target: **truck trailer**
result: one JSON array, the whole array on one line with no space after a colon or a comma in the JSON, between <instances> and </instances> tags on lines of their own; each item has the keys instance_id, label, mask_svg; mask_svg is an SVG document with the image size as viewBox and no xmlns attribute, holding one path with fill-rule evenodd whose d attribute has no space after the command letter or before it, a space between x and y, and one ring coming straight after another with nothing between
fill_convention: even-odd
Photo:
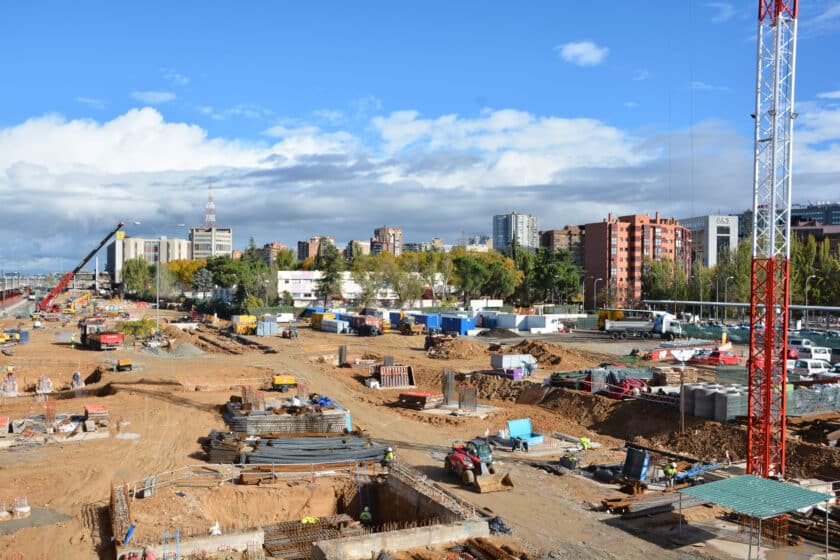
<instances>
[{"instance_id":1,"label":"truck trailer","mask_svg":"<svg viewBox=\"0 0 840 560\"><path fill-rule=\"evenodd\" d=\"M669 313L661 313L656 315L651 319L639 319L605 320L603 330L613 339L624 339L628 337L637 337L646 338L660 337L666 340L672 340L683 336L681 325L676 316Z\"/></svg>"}]
</instances>

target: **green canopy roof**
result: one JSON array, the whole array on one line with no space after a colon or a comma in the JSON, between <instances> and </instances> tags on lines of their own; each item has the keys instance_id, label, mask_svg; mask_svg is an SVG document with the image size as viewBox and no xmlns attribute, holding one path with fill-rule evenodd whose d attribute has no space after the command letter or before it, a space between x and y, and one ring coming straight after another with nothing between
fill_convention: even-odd
<instances>
[{"instance_id":1,"label":"green canopy roof","mask_svg":"<svg viewBox=\"0 0 840 560\"><path fill-rule=\"evenodd\" d=\"M766 519L824 502L834 497L797 486L759 477L754 475L740 476L691 487L678 491L682 494L725 507L739 513L757 518Z\"/></svg>"}]
</instances>

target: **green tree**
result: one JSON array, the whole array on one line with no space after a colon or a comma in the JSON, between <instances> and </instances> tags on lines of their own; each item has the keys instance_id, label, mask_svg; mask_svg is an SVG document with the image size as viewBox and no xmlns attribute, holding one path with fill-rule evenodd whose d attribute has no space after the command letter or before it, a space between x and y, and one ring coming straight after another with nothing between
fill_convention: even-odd
<instances>
[{"instance_id":1,"label":"green tree","mask_svg":"<svg viewBox=\"0 0 840 560\"><path fill-rule=\"evenodd\" d=\"M320 243L318 253L315 260L316 264L316 269L321 271L321 276L316 291L317 296L322 299L326 308L330 297L341 294L341 274L343 266L343 260L335 247L329 243Z\"/></svg>"},{"instance_id":2,"label":"green tree","mask_svg":"<svg viewBox=\"0 0 840 560\"><path fill-rule=\"evenodd\" d=\"M295 270L297 263L295 252L291 249L280 249L277 253L274 264L277 270Z\"/></svg>"},{"instance_id":3,"label":"green tree","mask_svg":"<svg viewBox=\"0 0 840 560\"><path fill-rule=\"evenodd\" d=\"M564 294L564 299L568 300L568 293L576 294L580 286L581 270L574 264L572 255L567 251L544 248L539 250L533 269L534 277L533 281L537 292L541 295L543 301L551 300L556 302L560 294Z\"/></svg>"},{"instance_id":4,"label":"green tree","mask_svg":"<svg viewBox=\"0 0 840 560\"><path fill-rule=\"evenodd\" d=\"M192 279L192 285L194 290L205 295L207 291L212 291L214 284L213 275L211 271L205 267L195 272Z\"/></svg>"},{"instance_id":5,"label":"green tree","mask_svg":"<svg viewBox=\"0 0 840 560\"><path fill-rule=\"evenodd\" d=\"M142 292L147 288L150 275L149 266L143 258L127 259L123 264L123 284L127 292L138 294Z\"/></svg>"},{"instance_id":6,"label":"green tree","mask_svg":"<svg viewBox=\"0 0 840 560\"><path fill-rule=\"evenodd\" d=\"M455 257L454 262L456 274L456 281L462 292L464 305L468 305L469 300L481 294L482 289L490 278L490 272L485 261L477 256L469 255Z\"/></svg>"},{"instance_id":7,"label":"green tree","mask_svg":"<svg viewBox=\"0 0 840 560\"><path fill-rule=\"evenodd\" d=\"M386 272L383 267L381 259L367 255L358 255L352 260L351 271L351 276L356 284L360 285L361 291L357 303L363 307L368 307L375 300L377 293L388 285L388 280Z\"/></svg>"},{"instance_id":8,"label":"green tree","mask_svg":"<svg viewBox=\"0 0 840 560\"><path fill-rule=\"evenodd\" d=\"M294 300L292 294L288 291L283 291L280 297L281 306L282 305L286 307L290 307L294 306Z\"/></svg>"}]
</instances>

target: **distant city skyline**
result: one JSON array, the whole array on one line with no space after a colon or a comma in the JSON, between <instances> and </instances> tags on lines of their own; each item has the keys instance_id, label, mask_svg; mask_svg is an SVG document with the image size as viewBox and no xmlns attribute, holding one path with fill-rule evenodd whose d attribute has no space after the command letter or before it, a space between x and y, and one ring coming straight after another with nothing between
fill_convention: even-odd
<instances>
[{"instance_id":1,"label":"distant city skyline","mask_svg":"<svg viewBox=\"0 0 840 560\"><path fill-rule=\"evenodd\" d=\"M341 4L253 2L246 5L152 2L139 11L132 5L55 3L46 11L38 3L8 3L2 8L4 67L5 88L0 89L0 190L5 212L0 228L0 267L34 272L55 270L85 254L117 221L143 217L137 236L184 235L173 224L202 225L208 185L212 184L219 224L234 229L236 246L277 241L290 245L324 232L339 240L370 239L372 227L398 223L408 244L439 238L453 244L464 235L490 235L488 217L518 209L536 216L543 230L596 221L608 212L619 215L661 212L666 218L742 211L751 206L756 16L754 4L656 1L644 4L563 3L540 0L522 6L506 3ZM836 0L813 0L800 5L793 166L793 201L835 200L840 163L836 147L840 141L840 83L831 65L840 47L840 11Z\"/></svg>"}]
</instances>

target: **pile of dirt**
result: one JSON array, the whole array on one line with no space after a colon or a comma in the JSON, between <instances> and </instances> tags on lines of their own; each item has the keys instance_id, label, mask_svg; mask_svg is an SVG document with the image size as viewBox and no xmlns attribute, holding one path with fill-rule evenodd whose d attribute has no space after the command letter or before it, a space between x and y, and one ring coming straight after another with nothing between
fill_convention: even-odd
<instances>
[{"instance_id":1,"label":"pile of dirt","mask_svg":"<svg viewBox=\"0 0 840 560\"><path fill-rule=\"evenodd\" d=\"M527 339L516 345L502 350L506 353L519 354L532 354L541 366L562 366L563 371L569 371L594 367L603 362L606 356L573 349L558 345L545 342L541 340Z\"/></svg>"},{"instance_id":2,"label":"pile of dirt","mask_svg":"<svg viewBox=\"0 0 840 560\"><path fill-rule=\"evenodd\" d=\"M513 381L500 376L481 374L475 374L470 378L468 382L477 388L478 398L484 400L493 400L516 401L519 396L528 385L528 382L520 381Z\"/></svg>"},{"instance_id":3,"label":"pile of dirt","mask_svg":"<svg viewBox=\"0 0 840 560\"><path fill-rule=\"evenodd\" d=\"M496 338L521 338L520 335L508 329L497 328L493 328L482 332L477 335L481 337Z\"/></svg>"},{"instance_id":4,"label":"pile of dirt","mask_svg":"<svg viewBox=\"0 0 840 560\"><path fill-rule=\"evenodd\" d=\"M429 353L429 357L444 359L469 359L481 356L485 352L484 347L472 341L462 338L457 338L443 343L434 348L434 351Z\"/></svg>"},{"instance_id":5,"label":"pile of dirt","mask_svg":"<svg viewBox=\"0 0 840 560\"><path fill-rule=\"evenodd\" d=\"M170 351L169 356L179 358L186 357L193 357L203 355L205 351L203 351L192 344L186 342L180 344L175 348Z\"/></svg>"}]
</instances>

